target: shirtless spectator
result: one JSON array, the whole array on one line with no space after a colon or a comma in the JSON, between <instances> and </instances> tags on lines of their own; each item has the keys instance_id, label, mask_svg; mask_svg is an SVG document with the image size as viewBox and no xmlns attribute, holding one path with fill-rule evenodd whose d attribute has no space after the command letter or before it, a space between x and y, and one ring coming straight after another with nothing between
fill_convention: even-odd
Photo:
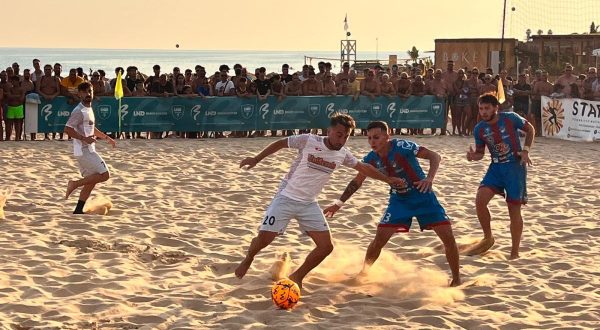
<instances>
[{"instance_id":1,"label":"shirtless spectator","mask_svg":"<svg viewBox=\"0 0 600 330\"><path fill-rule=\"evenodd\" d=\"M6 79L6 72L4 71L0 71L0 141L4 140L4 127L3 123L5 122L4 113L4 107L5 93L6 83L4 82Z\"/></svg>"},{"instance_id":2,"label":"shirtless spectator","mask_svg":"<svg viewBox=\"0 0 600 330\"><path fill-rule=\"evenodd\" d=\"M425 84L421 75L416 75L414 80L411 84L411 95L416 96L424 96L426 92L426 88Z\"/></svg>"},{"instance_id":3,"label":"shirtless spectator","mask_svg":"<svg viewBox=\"0 0 600 330\"><path fill-rule=\"evenodd\" d=\"M536 131L536 135L539 136L541 135L542 124L541 119L541 96L549 96L553 93L554 89L554 85L548 81L548 75L546 71L542 71L540 81L537 82L533 88L531 96L532 113L534 121L533 124Z\"/></svg>"},{"instance_id":4,"label":"shirtless spectator","mask_svg":"<svg viewBox=\"0 0 600 330\"><path fill-rule=\"evenodd\" d=\"M170 97L175 95L175 91L172 82L168 79L166 74L161 74L158 80L154 81L150 89L150 96L159 97Z\"/></svg>"},{"instance_id":5,"label":"shirtless spectator","mask_svg":"<svg viewBox=\"0 0 600 330\"><path fill-rule=\"evenodd\" d=\"M15 134L15 140L18 141L22 140L22 133L24 114L24 101L25 93L23 89L20 85L20 79L18 75L13 75L10 80L11 86L6 94L7 111L6 112L6 140L9 141L14 127Z\"/></svg>"},{"instance_id":6,"label":"shirtless spectator","mask_svg":"<svg viewBox=\"0 0 600 330\"><path fill-rule=\"evenodd\" d=\"M372 70L368 70L366 73L366 78L362 81L360 89L361 89L361 94L368 97L372 100L381 94L380 84L375 78L376 72Z\"/></svg>"},{"instance_id":7,"label":"shirtless spectator","mask_svg":"<svg viewBox=\"0 0 600 330\"><path fill-rule=\"evenodd\" d=\"M110 80L106 77L106 73L104 70L100 69L98 70L97 70L100 76L100 80L103 82L106 94L107 93L111 93L113 92L111 88L110 87Z\"/></svg>"},{"instance_id":8,"label":"shirtless spectator","mask_svg":"<svg viewBox=\"0 0 600 330\"><path fill-rule=\"evenodd\" d=\"M133 66L129 66L126 70L126 74L125 79L127 87L130 91L134 91L137 83L142 78L138 75L138 71L137 67ZM94 88L94 95L96 91Z\"/></svg>"},{"instance_id":9,"label":"shirtless spectator","mask_svg":"<svg viewBox=\"0 0 600 330\"><path fill-rule=\"evenodd\" d=\"M209 82L208 82L213 93L212 95L214 96L217 95L216 85L220 80L220 76L221 72L220 71L216 71L209 79Z\"/></svg>"},{"instance_id":10,"label":"shirtless spectator","mask_svg":"<svg viewBox=\"0 0 600 330\"><path fill-rule=\"evenodd\" d=\"M396 92L393 84L390 80L390 78L388 74L384 74L382 75L381 88L381 95L386 97L391 98L395 97Z\"/></svg>"},{"instance_id":11,"label":"shirtless spectator","mask_svg":"<svg viewBox=\"0 0 600 330\"><path fill-rule=\"evenodd\" d=\"M587 76L584 74L580 74L578 77L576 84L577 88L577 98L583 98L583 96L585 92L584 87L584 83L587 79ZM575 97L573 92L572 90L571 97Z\"/></svg>"},{"instance_id":12,"label":"shirtless spectator","mask_svg":"<svg viewBox=\"0 0 600 330\"><path fill-rule=\"evenodd\" d=\"M196 73L196 77L192 83L192 88L195 93L202 98L212 95L211 86L206 76L206 72L204 67L197 65L195 68Z\"/></svg>"},{"instance_id":13,"label":"shirtless spectator","mask_svg":"<svg viewBox=\"0 0 600 330\"><path fill-rule=\"evenodd\" d=\"M330 75L331 75L333 81L335 82L336 75L333 73L332 72L332 64L330 62L326 62L325 65L325 75L329 74Z\"/></svg>"},{"instance_id":14,"label":"shirtless spectator","mask_svg":"<svg viewBox=\"0 0 600 330\"><path fill-rule=\"evenodd\" d=\"M235 88L236 95L241 98L249 98L254 96L250 91L248 88L248 83L246 78L244 77L240 77L238 81L238 84Z\"/></svg>"},{"instance_id":15,"label":"shirtless spectator","mask_svg":"<svg viewBox=\"0 0 600 330\"><path fill-rule=\"evenodd\" d=\"M144 88L144 84L143 81L138 81L136 84L135 88L132 92L132 96L137 97L142 97L147 96L147 94ZM140 133L139 131L138 133Z\"/></svg>"},{"instance_id":16,"label":"shirtless spectator","mask_svg":"<svg viewBox=\"0 0 600 330\"><path fill-rule=\"evenodd\" d=\"M408 73L404 72L403 71L400 75L400 79L396 82L396 90L397 94L403 101L407 99L411 96L412 93L411 88L412 84L409 78Z\"/></svg>"},{"instance_id":17,"label":"shirtless spectator","mask_svg":"<svg viewBox=\"0 0 600 330\"><path fill-rule=\"evenodd\" d=\"M340 85L342 79L346 79L346 81L349 81L350 70L350 66L348 62L344 62L342 66L342 72L336 75L335 78L336 85Z\"/></svg>"},{"instance_id":18,"label":"shirtless spectator","mask_svg":"<svg viewBox=\"0 0 600 330\"><path fill-rule=\"evenodd\" d=\"M80 84L84 82L83 78L77 76L77 72L74 68L69 70L69 76L61 80L61 95L67 97L69 104L77 104L80 100L78 93L77 88Z\"/></svg>"},{"instance_id":19,"label":"shirtless spectator","mask_svg":"<svg viewBox=\"0 0 600 330\"><path fill-rule=\"evenodd\" d=\"M302 84L300 81L298 72L292 74L292 78L291 82L287 83L285 87L285 94L288 96L301 96L302 94Z\"/></svg>"},{"instance_id":20,"label":"shirtless spectator","mask_svg":"<svg viewBox=\"0 0 600 330\"><path fill-rule=\"evenodd\" d=\"M342 78L339 83L337 87L337 94L340 95L348 96L352 95L352 91L347 78Z\"/></svg>"},{"instance_id":21,"label":"shirtless spectator","mask_svg":"<svg viewBox=\"0 0 600 330\"><path fill-rule=\"evenodd\" d=\"M495 96L497 91L497 87L495 83L493 82L492 77L490 74L486 74L484 78L484 82L480 87L479 94L481 95L489 93L493 93Z\"/></svg>"},{"instance_id":22,"label":"shirtless spectator","mask_svg":"<svg viewBox=\"0 0 600 330\"><path fill-rule=\"evenodd\" d=\"M396 83L400 78L400 74L399 69L397 64L393 64L391 67L391 73L389 79L392 84L393 84L394 88L396 88Z\"/></svg>"},{"instance_id":23,"label":"shirtless spectator","mask_svg":"<svg viewBox=\"0 0 600 330\"><path fill-rule=\"evenodd\" d=\"M559 77L555 82L555 85L559 85L562 86L561 90L560 92L565 95L571 95L571 84L576 83L577 79L577 78L573 73L573 68L570 64L566 64L564 72L564 74Z\"/></svg>"},{"instance_id":24,"label":"shirtless spectator","mask_svg":"<svg viewBox=\"0 0 600 330\"><path fill-rule=\"evenodd\" d=\"M271 78L271 85L272 95L277 97L277 99L279 102L285 98L285 87L283 83L281 81L281 76L278 74L274 74Z\"/></svg>"},{"instance_id":25,"label":"shirtless spectator","mask_svg":"<svg viewBox=\"0 0 600 330\"><path fill-rule=\"evenodd\" d=\"M469 102L469 94L468 96L469 88L466 86L467 82L467 77L463 69L459 69L457 73L458 74L457 78L452 85L453 92L455 96L454 101L450 108L451 112L452 122L452 134L454 135L458 134L463 135L464 131L463 125L465 113L465 107L467 107Z\"/></svg>"},{"instance_id":26,"label":"shirtless spectator","mask_svg":"<svg viewBox=\"0 0 600 330\"><path fill-rule=\"evenodd\" d=\"M234 83L230 80L228 79L228 75L226 71L221 71L219 75L220 75L220 81L218 81L215 85L215 90L216 96L221 96L219 97L227 96L231 96L235 95L235 87Z\"/></svg>"},{"instance_id":27,"label":"shirtless spectator","mask_svg":"<svg viewBox=\"0 0 600 330\"><path fill-rule=\"evenodd\" d=\"M322 81L323 89L323 95L328 96L336 96L337 94L337 89L331 73L330 72L326 72L323 77L323 83Z\"/></svg>"},{"instance_id":28,"label":"shirtless spectator","mask_svg":"<svg viewBox=\"0 0 600 330\"><path fill-rule=\"evenodd\" d=\"M55 63L53 66L53 72L55 77L56 77L60 80L64 79L63 78L61 74L62 74L62 65L59 63Z\"/></svg>"},{"instance_id":29,"label":"shirtless spectator","mask_svg":"<svg viewBox=\"0 0 600 330\"><path fill-rule=\"evenodd\" d=\"M230 79L233 82L234 86L237 86L240 78L242 77L242 65L238 63L233 66L234 74Z\"/></svg>"},{"instance_id":30,"label":"shirtless spectator","mask_svg":"<svg viewBox=\"0 0 600 330\"><path fill-rule=\"evenodd\" d=\"M434 79L430 81L427 87L426 91L428 95L432 95L439 99L447 101L447 97L448 93L447 86L446 82L442 78L442 70L440 69L435 70L433 75ZM436 128L431 128L432 135L436 134L437 130ZM445 133L445 125L442 129L440 127L441 133ZM446 119L444 119L444 123L446 123Z\"/></svg>"},{"instance_id":31,"label":"shirtless spectator","mask_svg":"<svg viewBox=\"0 0 600 330\"><path fill-rule=\"evenodd\" d=\"M60 80L57 76L52 76L52 67L49 63L44 66L44 74L39 76L39 81L36 91L42 98L48 102L50 102L56 97L60 94Z\"/></svg>"},{"instance_id":32,"label":"shirtless spectator","mask_svg":"<svg viewBox=\"0 0 600 330\"><path fill-rule=\"evenodd\" d=\"M30 69L26 69L23 71L23 75L22 80L20 84L24 91L25 95L26 95L32 92L35 92L35 87L33 82L31 79Z\"/></svg>"},{"instance_id":33,"label":"shirtless spectator","mask_svg":"<svg viewBox=\"0 0 600 330\"><path fill-rule=\"evenodd\" d=\"M530 122L535 123L533 117L530 112L529 100L532 90L531 85L527 83L527 77L525 73L519 74L517 83L513 85L514 101L514 111L521 116L525 118Z\"/></svg>"},{"instance_id":34,"label":"shirtless spectator","mask_svg":"<svg viewBox=\"0 0 600 330\"><path fill-rule=\"evenodd\" d=\"M89 80L87 75L84 72L82 67L78 67L76 70L77 72L77 76L82 78L84 81L88 81Z\"/></svg>"},{"instance_id":35,"label":"shirtless spectator","mask_svg":"<svg viewBox=\"0 0 600 330\"><path fill-rule=\"evenodd\" d=\"M322 89L323 91L322 82L316 79L316 75L314 71L310 71L308 75L308 79L302 82L302 87L303 93L301 93L305 96L311 96L322 95Z\"/></svg>"},{"instance_id":36,"label":"shirtless spectator","mask_svg":"<svg viewBox=\"0 0 600 330\"><path fill-rule=\"evenodd\" d=\"M325 73L325 62L321 61L317 64L318 71L315 76L315 79L319 81L322 81Z\"/></svg>"},{"instance_id":37,"label":"shirtless spectator","mask_svg":"<svg viewBox=\"0 0 600 330\"><path fill-rule=\"evenodd\" d=\"M110 95L110 93L106 93L105 86L103 82L100 77L100 74L96 71L94 71L91 76L91 78L90 82L92 85L94 93L94 99L98 101L100 96Z\"/></svg>"},{"instance_id":38,"label":"shirtless spectator","mask_svg":"<svg viewBox=\"0 0 600 330\"><path fill-rule=\"evenodd\" d=\"M20 65L16 62L14 62L11 66L13 74L19 78L19 81L22 81L22 76L20 74ZM12 82L12 80L9 76L9 78Z\"/></svg>"}]
</instances>

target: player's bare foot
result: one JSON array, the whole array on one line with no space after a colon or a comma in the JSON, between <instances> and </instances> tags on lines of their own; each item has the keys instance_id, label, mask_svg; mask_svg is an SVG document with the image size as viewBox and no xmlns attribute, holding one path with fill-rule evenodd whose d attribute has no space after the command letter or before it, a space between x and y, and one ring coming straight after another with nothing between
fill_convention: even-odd
<instances>
[{"instance_id":1,"label":"player's bare foot","mask_svg":"<svg viewBox=\"0 0 600 330\"><path fill-rule=\"evenodd\" d=\"M514 260L519 258L520 257L518 252L516 253L511 253L511 256L510 254L509 260Z\"/></svg>"},{"instance_id":2,"label":"player's bare foot","mask_svg":"<svg viewBox=\"0 0 600 330\"><path fill-rule=\"evenodd\" d=\"M66 194L65 195L65 199L69 199L68 198L73 191L77 188L76 182L74 181L69 180L67 186Z\"/></svg>"},{"instance_id":3,"label":"player's bare foot","mask_svg":"<svg viewBox=\"0 0 600 330\"><path fill-rule=\"evenodd\" d=\"M289 279L297 284L300 289L302 289L302 279L300 279L296 278L293 274L289 276Z\"/></svg>"},{"instance_id":4,"label":"player's bare foot","mask_svg":"<svg viewBox=\"0 0 600 330\"><path fill-rule=\"evenodd\" d=\"M239 279L242 279L245 275L251 265L252 261L253 260L250 260L244 259L236 269L234 273Z\"/></svg>"},{"instance_id":5,"label":"player's bare foot","mask_svg":"<svg viewBox=\"0 0 600 330\"><path fill-rule=\"evenodd\" d=\"M270 272L272 280L277 281L282 278L286 277L289 271L291 258L288 252L283 252L279 258L274 263L271 267Z\"/></svg>"},{"instance_id":6,"label":"player's bare foot","mask_svg":"<svg viewBox=\"0 0 600 330\"><path fill-rule=\"evenodd\" d=\"M493 237L489 237L491 238L485 238L475 245L473 248L466 252L467 256L472 256L479 255L487 251L494 245L495 241Z\"/></svg>"},{"instance_id":7,"label":"player's bare foot","mask_svg":"<svg viewBox=\"0 0 600 330\"><path fill-rule=\"evenodd\" d=\"M460 279L461 278L453 278L449 285L451 287L455 287L461 285L462 283Z\"/></svg>"}]
</instances>

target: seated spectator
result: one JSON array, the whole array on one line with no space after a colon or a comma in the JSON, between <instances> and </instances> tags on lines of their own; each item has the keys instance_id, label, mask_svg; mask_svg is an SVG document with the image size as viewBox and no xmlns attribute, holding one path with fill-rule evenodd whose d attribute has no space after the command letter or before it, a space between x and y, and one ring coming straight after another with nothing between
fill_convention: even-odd
<instances>
[{"instance_id":1,"label":"seated spectator","mask_svg":"<svg viewBox=\"0 0 600 330\"><path fill-rule=\"evenodd\" d=\"M381 95L390 98L395 97L396 92L393 84L390 80L389 75L386 73L382 75L381 86Z\"/></svg>"},{"instance_id":2,"label":"seated spectator","mask_svg":"<svg viewBox=\"0 0 600 330\"><path fill-rule=\"evenodd\" d=\"M375 72L367 69L366 78L362 81L361 86L361 95L368 96L373 101L377 95L378 97L381 93L380 84L375 78Z\"/></svg>"},{"instance_id":3,"label":"seated spectator","mask_svg":"<svg viewBox=\"0 0 600 330\"><path fill-rule=\"evenodd\" d=\"M423 77L420 75L416 75L414 80L411 84L411 95L416 96L421 96L425 95L425 84L423 81Z\"/></svg>"},{"instance_id":4,"label":"seated spectator","mask_svg":"<svg viewBox=\"0 0 600 330\"><path fill-rule=\"evenodd\" d=\"M403 71L400 75L400 79L396 82L396 91L398 96L403 100L405 100L411 96L412 92L411 88L412 84L409 78L408 73L404 72Z\"/></svg>"},{"instance_id":5,"label":"seated spectator","mask_svg":"<svg viewBox=\"0 0 600 330\"><path fill-rule=\"evenodd\" d=\"M347 96L352 95L352 92L351 87L348 82L348 78L347 78L344 77L339 80L339 83L337 87L337 95L343 95Z\"/></svg>"},{"instance_id":6,"label":"seated spectator","mask_svg":"<svg viewBox=\"0 0 600 330\"><path fill-rule=\"evenodd\" d=\"M323 83L322 81L323 89L323 95L328 96L336 96L337 94L337 89L331 73L326 71L323 76ZM326 64L326 69L327 67L327 62Z\"/></svg>"},{"instance_id":7,"label":"seated spectator","mask_svg":"<svg viewBox=\"0 0 600 330\"><path fill-rule=\"evenodd\" d=\"M303 95L306 96L311 96L322 95L323 88L322 86L322 82L316 79L316 75L314 71L315 70L310 70L308 75L308 79L304 80L302 83Z\"/></svg>"}]
</instances>

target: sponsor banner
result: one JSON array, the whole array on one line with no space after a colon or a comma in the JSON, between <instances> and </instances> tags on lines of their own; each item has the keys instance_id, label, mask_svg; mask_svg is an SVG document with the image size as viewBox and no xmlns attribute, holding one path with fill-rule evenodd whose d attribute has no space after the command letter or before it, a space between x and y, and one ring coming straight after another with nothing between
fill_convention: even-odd
<instances>
[{"instance_id":1,"label":"sponsor banner","mask_svg":"<svg viewBox=\"0 0 600 330\"><path fill-rule=\"evenodd\" d=\"M590 142L600 140L600 101L592 101L581 99L573 99L569 98L555 99L543 96L541 101L542 121L542 132L543 136L575 141L585 141Z\"/></svg>"},{"instance_id":2,"label":"sponsor banner","mask_svg":"<svg viewBox=\"0 0 600 330\"><path fill-rule=\"evenodd\" d=\"M121 117L121 131L130 132L155 131L236 131L320 128L328 127L330 117L336 113L346 113L354 118L359 128L366 128L371 121L380 120L385 121L393 128L439 128L443 126L445 105L444 100L431 96L411 97L405 100L398 98L377 97L372 99L363 96L355 100L348 96L338 96L332 97L317 96L313 97L289 97L279 100L275 97L270 97L265 101L260 101L255 98L221 97L196 98L174 97L167 98L145 97L128 97L121 100L120 110L118 101L111 97L101 97L92 103L95 114L97 127L104 132L117 132L119 128L119 112ZM51 103L43 102L39 105L38 118L38 132L42 133L62 131L75 105L68 104L66 98L57 96Z\"/></svg>"}]
</instances>

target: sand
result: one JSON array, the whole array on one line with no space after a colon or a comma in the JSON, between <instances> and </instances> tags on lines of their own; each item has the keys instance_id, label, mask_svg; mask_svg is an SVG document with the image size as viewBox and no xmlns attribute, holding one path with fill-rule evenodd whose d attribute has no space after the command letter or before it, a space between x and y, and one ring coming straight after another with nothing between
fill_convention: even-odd
<instances>
[{"instance_id":1,"label":"sand","mask_svg":"<svg viewBox=\"0 0 600 330\"><path fill-rule=\"evenodd\" d=\"M260 253L244 279L237 279L233 274L294 154L284 150L249 171L237 169L240 159L258 152L274 139L183 140L178 139L119 141L118 150L101 143L97 148L109 166L112 176L108 183L100 184L92 195L98 205L113 204L106 215L72 216L79 190L67 202L63 199L66 182L78 175L69 142L49 141L25 142L0 142L0 191L11 189L0 225L3 238L0 242L0 323L3 329L241 329L294 327L307 329L492 328L513 329L526 328L600 327L600 212L598 166L600 158L600 145L539 138L531 152L535 165L529 172L529 204L523 210L525 225L520 259L508 260L510 245L508 213L500 196L490 202L496 244L487 254L471 257L461 256L462 287L448 288L449 273L441 244L433 232L414 231L393 237L366 279L357 280L366 247L375 234L376 224L386 204L387 190L383 184L369 179L330 222L336 248L326 261L306 277L300 303L291 311L277 310L270 300L271 266L287 250L294 270L313 247L309 237L300 234L296 223L289 224L288 232ZM462 248L481 239L481 231L474 213L474 194L490 160L468 163L463 156L472 139L457 137L418 137L413 140L442 154L443 162L433 185L453 222L455 237ZM340 195L355 171L346 168L337 171L319 199L323 208ZM347 145L359 156L368 151L365 137L352 137Z\"/></svg>"}]
</instances>

